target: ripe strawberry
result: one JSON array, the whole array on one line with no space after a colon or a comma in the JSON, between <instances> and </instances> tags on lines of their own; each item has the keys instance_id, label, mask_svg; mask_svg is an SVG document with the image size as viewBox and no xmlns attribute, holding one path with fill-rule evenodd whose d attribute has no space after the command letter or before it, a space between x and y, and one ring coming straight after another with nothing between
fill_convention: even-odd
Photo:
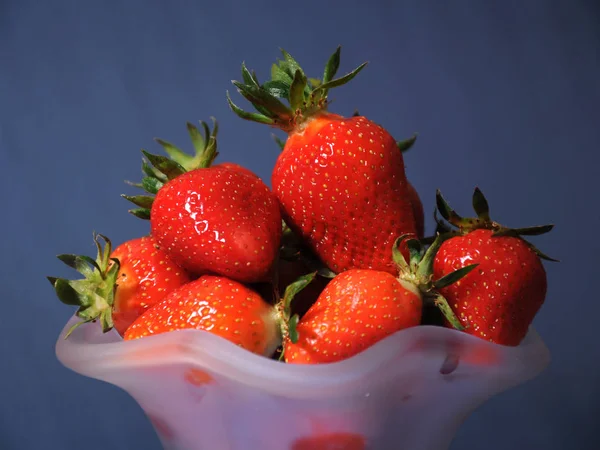
<instances>
[{"instance_id":1,"label":"ripe strawberry","mask_svg":"<svg viewBox=\"0 0 600 450\"><path fill-rule=\"evenodd\" d=\"M408 197L411 204L415 220L418 239L422 239L425 237L424 232L425 221L423 204L418 193L412 184L407 179ZM415 134L407 139L399 141L396 143L398 147L403 154L407 152L413 146L418 136ZM360 116L358 110L353 113L354 117Z\"/></svg>"},{"instance_id":2,"label":"ripe strawberry","mask_svg":"<svg viewBox=\"0 0 600 450\"><path fill-rule=\"evenodd\" d=\"M261 86L254 75L242 66L243 83L233 82L240 93L254 105L259 113L244 112L228 98L231 109L242 118L272 125L289 133L284 150L278 158L272 176L272 186L282 206L285 220L307 243L329 268L338 273L353 268L381 270L394 274L396 270L391 257L391 251L395 238L401 234L416 234L416 226L408 191L403 159L392 136L382 127L363 117L346 118L326 111L328 90L350 81L365 65L338 79L333 79L339 65L339 47L328 62L322 82L308 79L298 64L287 52L283 52L285 60L272 67L272 80ZM289 101L289 108L276 97L286 97Z\"/></svg>"},{"instance_id":3,"label":"ripe strawberry","mask_svg":"<svg viewBox=\"0 0 600 450\"><path fill-rule=\"evenodd\" d=\"M217 127L216 122L212 134L205 123L201 122L205 130L204 139L196 128L188 123L188 129L196 150L196 156L187 155L168 142L158 140L172 159L143 152L154 168L144 162L143 169L147 176L137 186L156 196L123 196L140 207L130 211L136 216L150 220L152 234L162 250L174 261L192 274L213 273L223 275L242 282L257 282L266 279L277 254L281 237L281 216L279 204L276 197L258 177L246 169L226 163L220 166L210 166L217 155L216 144Z\"/></svg>"},{"instance_id":4,"label":"ripe strawberry","mask_svg":"<svg viewBox=\"0 0 600 450\"><path fill-rule=\"evenodd\" d=\"M280 343L279 329L273 309L256 293L238 282L219 276L205 275L173 291L163 300L152 307L136 320L126 331L124 339L129 340L184 329L193 329L204 330L222 337L245 349L254 353L267 356L271 354Z\"/></svg>"},{"instance_id":5,"label":"ripe strawberry","mask_svg":"<svg viewBox=\"0 0 600 450\"><path fill-rule=\"evenodd\" d=\"M61 301L67 304L80 307L77 314L83 321L77 324L99 320L105 333L114 327L122 335L130 324L148 308L165 297L171 291L189 281L188 275L159 249L151 237L144 237L128 241L122 244L113 251L111 241L103 235L95 234L94 238L98 251L96 259L83 256L65 254L57 256L60 260L84 275L85 279L71 280L52 277L48 277ZM105 242L104 248L100 240Z\"/></svg>"},{"instance_id":6,"label":"ripe strawberry","mask_svg":"<svg viewBox=\"0 0 600 450\"><path fill-rule=\"evenodd\" d=\"M418 240L408 240L411 256L410 263L405 260L398 248L402 238L396 241L393 252L399 274L397 278L386 272L369 269L351 269L336 276L327 286L314 304L300 321L293 315L290 319L289 306L294 294L287 292L283 302L278 307L284 322L284 357L286 362L300 364L336 362L353 356L393 333L406 328L420 325L424 302L433 302L459 327L445 300L436 290L456 281L475 267L464 267L436 281L432 280L431 272L434 255L442 240L436 240L425 253Z\"/></svg>"},{"instance_id":7,"label":"ripe strawberry","mask_svg":"<svg viewBox=\"0 0 600 450\"><path fill-rule=\"evenodd\" d=\"M417 236L420 240L425 237L424 232L425 221L423 204L418 193L412 184L407 179L407 190L408 198L411 204L416 226ZM410 138L397 142L397 146L403 154L412 147L416 140L416 135L414 135ZM282 151L285 147L285 142L273 134L273 138ZM359 116L358 111L354 113L354 117Z\"/></svg>"},{"instance_id":8,"label":"ripe strawberry","mask_svg":"<svg viewBox=\"0 0 600 450\"><path fill-rule=\"evenodd\" d=\"M446 287L441 291L465 328L465 332L495 343L512 346L518 345L526 334L532 321L544 302L547 288L546 274L540 258L552 260L522 238L524 236L539 235L550 231L554 226L549 225L517 229L507 228L490 219L488 203L480 190L476 188L473 197L473 205L478 218L463 218L453 211L438 190L437 195L437 208L442 217L457 228L443 244L437 254L434 264L434 277L443 276L466 262L479 264L478 268L456 284Z\"/></svg>"},{"instance_id":9,"label":"ripe strawberry","mask_svg":"<svg viewBox=\"0 0 600 450\"><path fill-rule=\"evenodd\" d=\"M245 282L258 282L266 277L277 255L281 233L281 217L277 200L264 183L237 172L221 168L209 168L193 171L179 176L159 189L153 204L151 215L151 230L158 243L173 260L193 273L212 272Z\"/></svg>"},{"instance_id":10,"label":"ripe strawberry","mask_svg":"<svg viewBox=\"0 0 600 450\"><path fill-rule=\"evenodd\" d=\"M111 257L119 260L120 264L114 300L112 315L115 329L122 335L132 322L151 306L162 299L174 289L190 281L189 275L167 257L164 251L160 250L152 237L146 236L125 242L114 250Z\"/></svg>"}]
</instances>

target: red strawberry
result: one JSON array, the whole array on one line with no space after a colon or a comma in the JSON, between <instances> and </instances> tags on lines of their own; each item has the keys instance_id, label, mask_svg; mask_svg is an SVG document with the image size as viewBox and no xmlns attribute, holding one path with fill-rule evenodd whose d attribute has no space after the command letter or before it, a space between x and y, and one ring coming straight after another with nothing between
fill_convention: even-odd
<instances>
[{"instance_id":1,"label":"red strawberry","mask_svg":"<svg viewBox=\"0 0 600 450\"><path fill-rule=\"evenodd\" d=\"M383 128L364 117L343 117L326 111L327 91L350 80L363 68L364 64L344 77L333 79L339 65L339 47L327 63L323 84L314 87L315 80L309 81L297 62L287 53L283 52L285 60L273 66L272 80L260 86L255 76L242 66L244 83L234 82L240 93L254 104L260 113L248 113L235 106L228 97L231 108L242 118L272 125L288 132L288 137L284 150L277 160L272 176L272 186L282 206L286 222L300 235L327 266L337 273L353 268L382 270L395 275L396 269L391 257L391 251L395 238L401 234L416 234L416 226L408 191L403 159L392 136ZM287 97L291 106L286 106L277 97Z\"/></svg>"},{"instance_id":2,"label":"red strawberry","mask_svg":"<svg viewBox=\"0 0 600 450\"><path fill-rule=\"evenodd\" d=\"M462 218L451 209L438 190L437 197L438 209L442 217L458 228L449 239L444 242L437 254L434 265L434 277L443 276L466 262L479 264L478 268L454 285L446 287L441 291L465 328L465 332L495 343L512 346L518 345L526 334L532 321L544 302L547 288L546 274L540 258L552 260L520 237L548 233L553 225L516 229L509 229L490 219L488 204L481 191L476 188L473 197L473 205L478 217L473 219Z\"/></svg>"},{"instance_id":3,"label":"red strawberry","mask_svg":"<svg viewBox=\"0 0 600 450\"><path fill-rule=\"evenodd\" d=\"M119 260L120 266L117 278L117 288L115 293L112 316L116 330L122 335L132 322L151 306L162 299L174 289L190 281L189 275L167 257L164 251L159 249L152 237L147 236L123 243L114 250L111 257Z\"/></svg>"},{"instance_id":4,"label":"red strawberry","mask_svg":"<svg viewBox=\"0 0 600 450\"><path fill-rule=\"evenodd\" d=\"M266 279L277 255L281 234L281 214L277 198L257 176L238 166L232 170L231 164L210 167L217 154L216 145L217 124L211 134L206 123L201 122L206 131L204 139L195 127L188 123L188 129L196 150L196 156L187 155L169 143L159 140L172 159L143 152L154 168L145 163L143 169L147 175L139 186L155 196L123 196L141 208L130 211L137 217L150 218L152 234L161 248L175 262L191 273L200 274L209 272L226 276L239 281L251 283Z\"/></svg>"},{"instance_id":5,"label":"red strawberry","mask_svg":"<svg viewBox=\"0 0 600 450\"><path fill-rule=\"evenodd\" d=\"M78 324L99 320L105 333L115 327L120 334L140 315L153 304L161 300L174 289L189 281L188 275L178 266L168 259L164 252L159 250L151 237L144 237L125 242L113 251L111 241L104 236L95 234L94 238L98 251L96 259L83 256L65 254L57 256L61 260L84 275L85 279L67 280L62 278L48 277L54 287L59 299L65 303L79 307L77 314L83 321ZM100 240L105 242L104 248Z\"/></svg>"},{"instance_id":6,"label":"red strawberry","mask_svg":"<svg viewBox=\"0 0 600 450\"><path fill-rule=\"evenodd\" d=\"M207 168L185 173L167 183L159 190L153 203L151 215L151 227L153 235L161 247L173 260L189 271L195 273L211 272L244 282L257 282L267 277L277 255L281 234L281 217L277 199L260 179L222 168Z\"/></svg>"},{"instance_id":7,"label":"red strawberry","mask_svg":"<svg viewBox=\"0 0 600 450\"><path fill-rule=\"evenodd\" d=\"M420 240L424 238L424 227L425 225L424 210L422 202L418 193L412 184L407 179L407 195L412 207L417 232L417 236ZM410 138L402 141L398 141L397 145L401 152L404 153L412 147L416 140L416 134ZM282 151L285 147L285 142L273 134L273 138ZM359 116L358 111L353 114L353 118Z\"/></svg>"},{"instance_id":8,"label":"red strawberry","mask_svg":"<svg viewBox=\"0 0 600 450\"><path fill-rule=\"evenodd\" d=\"M206 275L173 291L162 301L156 304L136 320L126 331L124 339L130 340L183 329L193 329L204 330L222 337L251 352L267 356L273 352L280 342L279 329L273 309L259 295L242 284L224 277Z\"/></svg>"},{"instance_id":9,"label":"red strawberry","mask_svg":"<svg viewBox=\"0 0 600 450\"><path fill-rule=\"evenodd\" d=\"M434 282L431 275L431 267L434 255L441 242L438 238L425 253L417 240L408 240L411 251L411 262L407 262L398 250L399 238L393 252L399 274L397 278L386 272L367 269L353 269L340 273L329 283L316 302L298 323L295 317L287 320L292 295L286 294L283 303L279 305L280 313L290 328L284 331L284 356L286 362L301 364L336 362L353 356L393 333L406 328L421 325L424 300L435 302L455 322L444 299L436 290L457 280L475 267L469 266L458 270L449 275Z\"/></svg>"},{"instance_id":10,"label":"red strawberry","mask_svg":"<svg viewBox=\"0 0 600 450\"><path fill-rule=\"evenodd\" d=\"M332 280L316 302L297 325L298 339L296 343L290 342L285 345L285 360L289 363L319 363L334 362L355 355L393 332L420 324L422 312L422 301L419 293L402 284L392 275L386 272L364 269L352 269L341 273Z\"/></svg>"}]
</instances>

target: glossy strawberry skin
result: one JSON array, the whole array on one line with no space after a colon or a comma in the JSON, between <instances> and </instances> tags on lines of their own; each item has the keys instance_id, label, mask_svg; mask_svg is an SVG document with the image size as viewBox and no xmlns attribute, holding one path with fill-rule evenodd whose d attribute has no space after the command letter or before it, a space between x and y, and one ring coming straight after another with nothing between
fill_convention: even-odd
<instances>
[{"instance_id":1,"label":"glossy strawberry skin","mask_svg":"<svg viewBox=\"0 0 600 450\"><path fill-rule=\"evenodd\" d=\"M224 277L205 275L173 291L162 301L156 304L136 320L126 331L124 339L131 340L153 335L184 329L204 330L222 337L247 350L260 355L267 355L274 350L278 343L278 328L271 308L259 295L242 284Z\"/></svg>"},{"instance_id":2,"label":"glossy strawberry skin","mask_svg":"<svg viewBox=\"0 0 600 450\"><path fill-rule=\"evenodd\" d=\"M478 267L461 280L441 290L468 333L498 344L513 346L518 345L526 334L532 321L544 302L547 288L546 272L539 258L522 239L511 237L492 237L492 230L476 229L463 236L453 237L443 243L436 256L434 263L434 277L438 278L466 264L479 263Z\"/></svg>"},{"instance_id":3,"label":"glossy strawberry skin","mask_svg":"<svg viewBox=\"0 0 600 450\"><path fill-rule=\"evenodd\" d=\"M150 307L162 299L173 290L190 281L189 275L180 267L168 258L165 252L161 251L152 237L146 236L123 243L111 252L111 257L118 259L120 263L112 314L115 329L122 335L132 322L142 314Z\"/></svg>"},{"instance_id":4,"label":"glossy strawberry skin","mask_svg":"<svg viewBox=\"0 0 600 450\"><path fill-rule=\"evenodd\" d=\"M177 263L194 274L211 273L227 276L239 281L248 283L262 281L267 278L277 254L281 237L281 214L277 198L261 180L230 169L214 167L194 170L183 174L164 185L157 194L151 210L151 225L152 233L161 248Z\"/></svg>"},{"instance_id":5,"label":"glossy strawberry skin","mask_svg":"<svg viewBox=\"0 0 600 450\"><path fill-rule=\"evenodd\" d=\"M381 127L363 117L344 118L330 114L321 114L310 120L305 127L290 134L283 151L276 163L272 176L272 186L279 199L288 223L300 235L327 266L337 273L354 268L382 270L396 275L397 269L391 258L393 243L398 236L408 233L415 235L416 226L408 191L403 159L392 136Z\"/></svg>"},{"instance_id":6,"label":"glossy strawberry skin","mask_svg":"<svg viewBox=\"0 0 600 450\"><path fill-rule=\"evenodd\" d=\"M286 363L309 364L336 362L353 356L374 344L394 332L420 324L422 313L422 299L418 291L408 288L389 273L366 269L354 269L341 273L331 280L318 299L297 325L299 340L293 344L288 338L285 342L285 359Z\"/></svg>"}]
</instances>

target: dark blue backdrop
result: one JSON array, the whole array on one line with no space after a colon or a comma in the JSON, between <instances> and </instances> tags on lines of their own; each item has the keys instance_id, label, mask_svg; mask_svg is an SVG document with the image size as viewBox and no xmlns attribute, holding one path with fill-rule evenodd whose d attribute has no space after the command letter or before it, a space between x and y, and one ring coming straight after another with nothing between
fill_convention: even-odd
<instances>
[{"instance_id":1,"label":"dark blue backdrop","mask_svg":"<svg viewBox=\"0 0 600 450\"><path fill-rule=\"evenodd\" d=\"M3 450L64 449L159 449L159 445L143 413L129 396L112 386L76 375L61 366L54 357L55 338L72 312L55 299L44 275L71 275L54 257L61 252L92 253L91 230L101 231L119 242L144 234L146 225L127 215L122 181L139 177L140 147L158 151L151 137L159 136L188 147L185 122L217 116L221 124L220 145L223 158L244 164L266 178L278 154L266 128L239 120L228 110L224 95L244 59L264 78L281 45L295 55L311 73L318 73L334 46L343 44L342 71L369 59L371 65L348 86L333 93L335 111L350 113L356 108L401 138L419 131L419 142L406 157L408 175L423 197L427 212L433 210L434 190L439 186L458 209L469 210L471 189L478 184L488 196L496 218L512 226L555 222L553 234L535 240L546 252L564 261L547 265L550 292L535 324L553 354L552 366L536 380L493 399L473 415L462 428L452 449L600 449L596 426L600 412L600 354L594 329L600 312L596 287L598 242L592 235L600 226L597 189L600 135L600 32L598 4L593 1L354 1L334 2L148 1L4 0L0 2L0 222L2 307L0 317L0 446Z\"/></svg>"}]
</instances>

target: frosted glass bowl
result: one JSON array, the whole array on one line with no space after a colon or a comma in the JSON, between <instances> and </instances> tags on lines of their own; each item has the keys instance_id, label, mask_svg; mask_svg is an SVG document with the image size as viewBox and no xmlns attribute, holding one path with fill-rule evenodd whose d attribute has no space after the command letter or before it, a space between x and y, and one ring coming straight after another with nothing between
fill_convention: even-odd
<instances>
[{"instance_id":1,"label":"frosted glass bowl","mask_svg":"<svg viewBox=\"0 0 600 450\"><path fill-rule=\"evenodd\" d=\"M533 328L519 347L499 346L454 330L431 326L416 327L395 333L358 355L338 363L308 366L288 365L252 354L210 333L196 330L184 330L125 342L114 332L103 334L97 324L86 324L76 329L66 341L63 334L79 319L73 317L62 332L56 347L58 359L67 367L80 374L114 384L128 392L141 406L153 424L166 450L443 450L448 448L458 428L473 410L495 395L535 377L549 364L549 351Z\"/></svg>"}]
</instances>

